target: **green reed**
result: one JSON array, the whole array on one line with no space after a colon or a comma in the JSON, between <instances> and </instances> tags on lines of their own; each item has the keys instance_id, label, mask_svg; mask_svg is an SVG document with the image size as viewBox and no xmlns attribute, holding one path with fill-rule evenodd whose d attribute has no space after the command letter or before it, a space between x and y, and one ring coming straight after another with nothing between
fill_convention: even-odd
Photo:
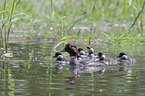
<instances>
[{"instance_id":1,"label":"green reed","mask_svg":"<svg viewBox=\"0 0 145 96\"><path fill-rule=\"evenodd\" d=\"M7 1L5 0L4 0L4 4L3 15L2 21L1 32L1 45L3 46L4 44L5 48L5 52L7 53L8 52L9 40L9 35L11 30L12 24L13 26L14 21L12 21L15 8L15 2L17 1L14 0L12 0L10 11L7 11L6 8ZM4 36L4 42L3 39L3 34ZM19 3L20 1L21 0L18 1Z\"/></svg>"},{"instance_id":2,"label":"green reed","mask_svg":"<svg viewBox=\"0 0 145 96\"><path fill-rule=\"evenodd\" d=\"M145 13L143 12L142 12L134 25L134 26L138 26L132 28L131 32L129 32L121 27L120 26L122 24L126 24L127 29L129 29L133 22L135 17L137 17L137 16L144 1L142 0L108 0L110 1L102 0L82 0L84 1L78 0L56 0L55 2L52 0L48 1L42 0L26 0L25 2L19 3L20 4L22 4L16 9L15 10L15 14L19 14L23 13L23 14L18 16L14 15L10 15L6 14L5 19L3 17L3 24L5 24L9 26L9 33L7 30L7 34L10 33L12 22L13 20L10 20L11 16L13 18L19 17L20 19L15 22L15 26L14 31L18 33L16 37L16 38L21 39L21 37L24 39L52 39L57 41L62 40L63 37L67 37L75 35L77 35L77 37L73 37L73 38L78 39L83 39L81 40L87 39L87 42L90 43L90 41L94 40L97 42L101 42L101 41L109 43L113 43L118 44L116 43L124 42L128 43L138 41L142 42L144 37L143 29L144 21ZM96 30L99 29L105 29L105 27L113 27L109 30L104 31L102 30ZM134 40L130 39L135 37L131 34L137 34L135 38L137 39ZM116 28L112 26L116 24L120 25ZM10 37L9 35L6 35L7 40ZM85 27L91 30L82 29ZM19 33L16 31L21 31L23 32ZM1 32L1 36L5 34ZM13 12L13 11L9 13L10 14L14 13ZM13 33L10 35L14 37ZM11 0L15 2L17 1L15 0ZM14 8L17 4L18 5L16 2ZM29 15L28 16L24 15L25 14ZM74 32L74 27L76 28ZM0 10L0 11L4 11L5 10ZM5 31L2 28L3 32ZM6 17L8 17L7 21ZM10 8L13 10L15 9ZM13 4L10 5L13 6Z\"/></svg>"},{"instance_id":3,"label":"green reed","mask_svg":"<svg viewBox=\"0 0 145 96\"><path fill-rule=\"evenodd\" d=\"M4 19L2 21L1 34L1 46L3 46L3 35L2 31L5 25ZM4 11L0 13L3 13L3 19L4 17L5 19L5 15L6 5L6 0L4 2L4 7L3 5L4 9L3 8ZM5 30L6 32L6 29Z\"/></svg>"},{"instance_id":4,"label":"green reed","mask_svg":"<svg viewBox=\"0 0 145 96\"><path fill-rule=\"evenodd\" d=\"M91 19L92 17L91 22L91 29L88 39L89 37L89 45L90 45L92 34L93 30L92 32L94 21L95 10L95 6L96 0L93 5L92 12L91 16L92 15Z\"/></svg>"}]
</instances>

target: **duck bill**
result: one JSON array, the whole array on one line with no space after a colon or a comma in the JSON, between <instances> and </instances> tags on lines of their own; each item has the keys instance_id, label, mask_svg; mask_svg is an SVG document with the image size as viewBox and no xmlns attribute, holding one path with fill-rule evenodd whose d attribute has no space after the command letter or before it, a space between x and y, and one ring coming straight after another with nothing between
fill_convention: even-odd
<instances>
[{"instance_id":1,"label":"duck bill","mask_svg":"<svg viewBox=\"0 0 145 96\"><path fill-rule=\"evenodd\" d=\"M65 48L60 51L62 52L67 52L65 49Z\"/></svg>"}]
</instances>

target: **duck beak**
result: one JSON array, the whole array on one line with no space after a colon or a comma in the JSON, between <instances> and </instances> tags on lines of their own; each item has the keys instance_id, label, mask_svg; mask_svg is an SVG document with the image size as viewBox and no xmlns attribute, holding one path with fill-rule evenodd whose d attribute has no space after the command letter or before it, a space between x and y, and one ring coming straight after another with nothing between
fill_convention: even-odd
<instances>
[{"instance_id":1,"label":"duck beak","mask_svg":"<svg viewBox=\"0 0 145 96\"><path fill-rule=\"evenodd\" d=\"M60 51L62 52L67 52L65 49L65 48Z\"/></svg>"}]
</instances>

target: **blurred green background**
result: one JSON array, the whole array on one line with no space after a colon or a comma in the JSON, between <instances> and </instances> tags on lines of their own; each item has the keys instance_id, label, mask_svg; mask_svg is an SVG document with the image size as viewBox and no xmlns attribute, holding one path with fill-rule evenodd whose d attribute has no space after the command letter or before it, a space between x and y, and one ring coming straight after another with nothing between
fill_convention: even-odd
<instances>
[{"instance_id":1,"label":"blurred green background","mask_svg":"<svg viewBox=\"0 0 145 96\"><path fill-rule=\"evenodd\" d=\"M137 21L131 31L129 31L129 29L140 11L144 2L144 0L1 0L0 7L0 24L2 27L2 23L5 19L5 21L10 17L11 7L12 2L14 2L14 11L12 19L13 24L12 24L11 28L10 35L9 34L11 40L49 40L53 40L57 41L63 38L64 37L72 36L73 35L77 35L74 39L84 40L88 40L89 39L91 34L91 40L94 40L96 42L106 42L110 44L134 43L143 42L144 40L144 27L145 15L144 10L141 14L137 20ZM7 31L9 27L7 23L4 27L8 28L7 29L1 28L1 31L3 37L6 31L7 33ZM4 3L6 1L6 5L5 9L6 11L4 12ZM2 14L5 13L5 18Z\"/></svg>"}]
</instances>

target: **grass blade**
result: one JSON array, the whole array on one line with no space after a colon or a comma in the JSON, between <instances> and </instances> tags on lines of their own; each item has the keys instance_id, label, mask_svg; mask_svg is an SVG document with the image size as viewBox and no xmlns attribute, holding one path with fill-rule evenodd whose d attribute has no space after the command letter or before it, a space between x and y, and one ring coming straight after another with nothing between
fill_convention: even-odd
<instances>
[{"instance_id":1,"label":"grass blade","mask_svg":"<svg viewBox=\"0 0 145 96\"><path fill-rule=\"evenodd\" d=\"M15 0L12 0L11 8L10 12L10 16L9 25L7 36L7 40L9 40L9 35L11 27L12 26L11 23L14 11L15 4L14 6L15 2Z\"/></svg>"},{"instance_id":2,"label":"grass blade","mask_svg":"<svg viewBox=\"0 0 145 96\"><path fill-rule=\"evenodd\" d=\"M145 0L144 1L144 2L140 11L134 21L129 30L130 33L131 30L135 24L141 13L143 12L145 4Z\"/></svg>"},{"instance_id":3,"label":"grass blade","mask_svg":"<svg viewBox=\"0 0 145 96\"><path fill-rule=\"evenodd\" d=\"M96 1L95 0L92 11L92 16L91 25L91 29L89 37L89 46L90 44L92 35L92 31L94 20L95 9L95 5Z\"/></svg>"}]
</instances>

